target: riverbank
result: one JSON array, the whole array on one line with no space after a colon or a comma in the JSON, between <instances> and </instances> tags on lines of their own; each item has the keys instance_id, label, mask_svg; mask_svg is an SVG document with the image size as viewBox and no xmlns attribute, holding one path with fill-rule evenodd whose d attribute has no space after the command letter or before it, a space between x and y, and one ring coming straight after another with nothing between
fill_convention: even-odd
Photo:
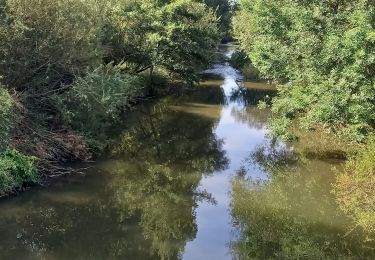
<instances>
[{"instance_id":1,"label":"riverbank","mask_svg":"<svg viewBox=\"0 0 375 260\"><path fill-rule=\"evenodd\" d=\"M35 0L28 1L14 0L5 0L0 3L0 107L0 196L16 192L31 184L42 182L45 177L63 174L70 171L64 166L67 162L88 160L103 149L102 144L113 126L124 120L121 116L144 96L161 92L164 85L172 79L189 84L196 80L198 72L209 65L213 57L213 51L220 40L219 26L224 28L224 24L219 23L216 3L199 2L190 0L180 2L118 1L105 1Z\"/></svg>"},{"instance_id":2,"label":"riverbank","mask_svg":"<svg viewBox=\"0 0 375 260\"><path fill-rule=\"evenodd\" d=\"M86 131L73 131L70 126L63 125L57 126L59 130L50 131L37 123L33 125L38 129L30 129L30 131L19 131L11 137L9 147L15 147L6 149L0 156L0 198L7 198L16 196L36 186L45 186L51 184L55 179L64 175L81 174L83 169L75 166L81 163L87 163L86 169L96 160L104 157L111 156L109 148L123 129L143 115L136 112L141 107L157 102L157 100L170 96L176 98L190 92L193 87L183 82L174 83L165 79L161 82L158 76L154 76L157 82L159 79L159 85L142 88L142 96L135 96L124 108L120 110L115 120L106 120L106 123L100 120L100 115L96 114L85 119L80 119L79 123L89 127L91 130L95 128L97 132L93 134ZM95 126L92 126L90 120L96 120L101 122ZM158 87L157 93L152 89Z\"/></svg>"}]
</instances>

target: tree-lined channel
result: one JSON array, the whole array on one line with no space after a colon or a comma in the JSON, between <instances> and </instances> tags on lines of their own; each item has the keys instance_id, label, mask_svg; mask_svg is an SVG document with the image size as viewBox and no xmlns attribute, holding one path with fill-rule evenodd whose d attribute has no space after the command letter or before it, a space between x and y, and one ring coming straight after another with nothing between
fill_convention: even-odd
<instances>
[{"instance_id":1,"label":"tree-lined channel","mask_svg":"<svg viewBox=\"0 0 375 260\"><path fill-rule=\"evenodd\" d=\"M333 196L330 192L335 176L332 166L341 167L341 162L296 157L293 152L299 148L273 141L267 137L266 125L269 115L268 111L256 108L259 101L274 94L274 87L266 83L254 82L245 82L241 74L226 62L232 53L233 45L223 45L218 49L223 58L213 67L203 73L200 86L184 94L174 96L143 104L129 115L128 124L120 134L110 151L112 159L100 160L80 175L60 177L48 187L39 187L13 198L3 199L0 204L0 259L216 259L267 259L271 258L308 259L361 259L374 257L370 244L366 244L363 235L352 229L350 221L338 209Z\"/></svg>"}]
</instances>

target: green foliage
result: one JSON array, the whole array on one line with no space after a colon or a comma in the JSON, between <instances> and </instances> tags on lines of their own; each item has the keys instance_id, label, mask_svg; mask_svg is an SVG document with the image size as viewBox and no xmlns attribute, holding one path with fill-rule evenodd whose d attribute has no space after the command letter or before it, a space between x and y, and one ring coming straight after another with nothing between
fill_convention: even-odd
<instances>
[{"instance_id":1,"label":"green foliage","mask_svg":"<svg viewBox=\"0 0 375 260\"><path fill-rule=\"evenodd\" d=\"M0 36L4 39L0 44L1 59L0 64L0 71L5 77L6 82L11 86L21 90L25 89L39 95L44 92L59 88L63 84L71 83L76 76L81 76L101 64L102 60L108 63L113 61L117 64L123 61L128 65L128 72L136 73L152 67L162 67L188 80L194 79L194 74L211 60L212 50L216 45L219 36L216 15L202 1L184 0L171 1L137 0L124 1L64 0L32 0L27 2L18 0L5 0L1 9L4 16L0 23Z\"/></svg>"},{"instance_id":2,"label":"green foliage","mask_svg":"<svg viewBox=\"0 0 375 260\"><path fill-rule=\"evenodd\" d=\"M129 70L134 72L138 72L159 67L168 70L169 72L189 81L196 79L196 72L198 72L210 62L213 56L213 50L219 38L217 27L217 19L213 11L207 9L205 5L199 1L185 0L170 1L136 0L131 0L126 2L117 4L110 12L110 17L104 32L106 36L104 40L104 44L109 50L107 59L118 61L125 60Z\"/></svg>"},{"instance_id":3,"label":"green foliage","mask_svg":"<svg viewBox=\"0 0 375 260\"><path fill-rule=\"evenodd\" d=\"M373 38L375 10L372 2L364 0L358 1L295 1L285 0L277 1L255 0L241 0L241 8L234 20L234 31L242 47L263 77L290 83L279 86L279 95L273 102L273 111L277 118L275 134L284 134L292 125L292 119L298 118L298 126L307 129L322 127L354 141L360 141L365 139L369 132L373 131L375 112L374 78L375 72L375 42Z\"/></svg>"},{"instance_id":4,"label":"green foliage","mask_svg":"<svg viewBox=\"0 0 375 260\"><path fill-rule=\"evenodd\" d=\"M362 147L354 157L346 163L345 169L338 175L334 190L338 202L343 211L352 216L356 224L364 229L373 240L375 237L375 137L371 135L366 146Z\"/></svg>"},{"instance_id":5,"label":"green foliage","mask_svg":"<svg viewBox=\"0 0 375 260\"><path fill-rule=\"evenodd\" d=\"M206 0L204 1L206 5L214 10L219 19L219 27L222 39L225 41L225 40L229 40L231 37L231 26L233 13L236 7L235 3L229 0Z\"/></svg>"},{"instance_id":6,"label":"green foliage","mask_svg":"<svg viewBox=\"0 0 375 260\"><path fill-rule=\"evenodd\" d=\"M89 134L96 134L107 127L119 121L121 112L128 107L134 102L136 97L140 96L144 84L141 77L128 74L121 72L121 65L115 66L109 64L101 66L85 76L77 78L69 90L63 95L58 97L59 102L63 108L63 113L68 121L74 128Z\"/></svg>"},{"instance_id":7,"label":"green foliage","mask_svg":"<svg viewBox=\"0 0 375 260\"><path fill-rule=\"evenodd\" d=\"M0 92L0 148L6 148L8 144L8 136L13 126L17 141L13 144L20 150L44 160L49 159L54 163L67 155L82 154L88 155L84 141L74 130L81 131L85 136L95 140L105 136L114 124L120 121L122 112L135 103L137 98L151 92L147 87L153 85L152 93L159 93L156 88L166 88L166 79L176 79L191 83L197 79L197 74L211 62L219 36L217 15L203 1L189 0L109 0L0 0L0 68L1 82L6 84L9 92L16 94L22 120L15 121L12 117L12 99L2 88Z\"/></svg>"},{"instance_id":8,"label":"green foliage","mask_svg":"<svg viewBox=\"0 0 375 260\"><path fill-rule=\"evenodd\" d=\"M231 66L237 69L242 69L246 64L250 62L245 52L240 50L238 50L233 53L229 62Z\"/></svg>"},{"instance_id":9,"label":"green foliage","mask_svg":"<svg viewBox=\"0 0 375 260\"><path fill-rule=\"evenodd\" d=\"M172 1L136 0L125 1L63 0L32 0L27 2L18 0L6 0L1 2L0 35L2 39L0 43L0 74L4 76L4 82L15 90L23 93L23 104L29 113L28 117L38 118L40 124L51 125L52 117L59 118L57 114L62 104L70 104L71 123L76 123L77 129L95 131L104 117L115 118L118 111L130 104L134 97L141 94L139 90L141 82L137 75L146 70L150 70L150 84L153 84L153 72L159 69L171 76L177 76L187 81L196 80L196 73L209 64L212 57L214 48L218 40L217 19L213 11L207 8L203 1L183 0ZM56 106L55 99L60 100ZM89 125L94 121L96 126ZM88 122L87 128L82 126Z\"/></svg>"},{"instance_id":10,"label":"green foliage","mask_svg":"<svg viewBox=\"0 0 375 260\"><path fill-rule=\"evenodd\" d=\"M0 61L0 70L9 86L13 87L19 90L27 90L36 96L60 87L61 83L71 82L75 75L81 74L89 67L94 67L100 64L100 50L98 34L99 34L99 11L93 1L56 0L33 0L29 1L15 0L7 0L4 8L6 17L0 21L0 31L3 35L0 45L0 53L4 54Z\"/></svg>"},{"instance_id":11,"label":"green foliage","mask_svg":"<svg viewBox=\"0 0 375 260\"><path fill-rule=\"evenodd\" d=\"M8 143L10 131L13 125L13 109L14 103L12 98L9 94L7 90L0 85L0 151L6 147Z\"/></svg>"},{"instance_id":12,"label":"green foliage","mask_svg":"<svg viewBox=\"0 0 375 260\"><path fill-rule=\"evenodd\" d=\"M0 196L15 189L20 188L26 183L35 183L39 181L39 177L36 170L35 159L34 157L27 156L14 149L7 149L0 154Z\"/></svg>"},{"instance_id":13,"label":"green foliage","mask_svg":"<svg viewBox=\"0 0 375 260\"><path fill-rule=\"evenodd\" d=\"M230 65L235 68L241 71L243 75L244 75L246 79L255 80L260 80L259 71L251 62L244 51L242 50L236 50L231 57L229 61Z\"/></svg>"}]
</instances>

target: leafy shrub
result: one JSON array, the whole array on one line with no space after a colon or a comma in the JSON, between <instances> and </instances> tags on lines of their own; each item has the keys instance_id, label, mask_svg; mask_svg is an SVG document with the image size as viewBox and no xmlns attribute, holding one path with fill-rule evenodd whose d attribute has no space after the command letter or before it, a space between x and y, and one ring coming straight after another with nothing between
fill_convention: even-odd
<instances>
[{"instance_id":1,"label":"leafy shrub","mask_svg":"<svg viewBox=\"0 0 375 260\"><path fill-rule=\"evenodd\" d=\"M40 180L36 170L35 161L34 157L27 156L18 151L14 149L7 149L0 154L0 196L15 189L20 188L26 183L36 183Z\"/></svg>"},{"instance_id":2,"label":"leafy shrub","mask_svg":"<svg viewBox=\"0 0 375 260\"><path fill-rule=\"evenodd\" d=\"M321 1L296 1L240 0L241 8L234 20L234 30L242 48L261 73L262 77L290 83L279 87L279 96L273 100L273 113L280 119L279 123L273 124L275 133L283 135L291 129L294 122L300 127L306 129L313 129L322 127L352 141L364 141L367 135L374 131L375 100L374 89L375 61L374 48L375 44L374 29L374 18L375 10L373 2L369 0L353 1Z\"/></svg>"},{"instance_id":3,"label":"leafy shrub","mask_svg":"<svg viewBox=\"0 0 375 260\"><path fill-rule=\"evenodd\" d=\"M362 227L367 232L375 236L375 136L371 136L366 146L360 149L357 155L347 162L344 171L338 175L334 190L338 202L342 210L353 217L358 226Z\"/></svg>"},{"instance_id":4,"label":"leafy shrub","mask_svg":"<svg viewBox=\"0 0 375 260\"><path fill-rule=\"evenodd\" d=\"M58 97L62 107L64 107L63 112L67 120L73 127L86 133L92 135L98 134L103 129L118 121L121 113L124 109L130 106L140 94L144 85L142 78L121 72L121 66L114 66L110 64L103 65L98 68L84 77L79 77L73 84L67 93L65 93L62 97Z\"/></svg>"},{"instance_id":5,"label":"leafy shrub","mask_svg":"<svg viewBox=\"0 0 375 260\"><path fill-rule=\"evenodd\" d=\"M75 75L85 72L87 68L99 66L101 59L100 40L98 36L100 15L93 1L57 0L32 0L28 1L18 0L6 0L2 10L5 14L0 23L0 36L2 36L0 44L0 54L4 54L0 63L0 71L3 75L8 85L20 90L26 90L39 95L54 88L59 88L62 83L70 82Z\"/></svg>"},{"instance_id":6,"label":"leafy shrub","mask_svg":"<svg viewBox=\"0 0 375 260\"><path fill-rule=\"evenodd\" d=\"M111 8L104 31L104 42L108 49L106 60L113 60L117 62L123 60L127 62L129 71L138 72L154 68L160 68L166 70L172 75L190 81L197 79L196 74L210 63L214 55L213 51L219 39L218 26L218 19L213 11L200 1L187 0L169 1L131 0L127 1L120 1Z\"/></svg>"}]
</instances>

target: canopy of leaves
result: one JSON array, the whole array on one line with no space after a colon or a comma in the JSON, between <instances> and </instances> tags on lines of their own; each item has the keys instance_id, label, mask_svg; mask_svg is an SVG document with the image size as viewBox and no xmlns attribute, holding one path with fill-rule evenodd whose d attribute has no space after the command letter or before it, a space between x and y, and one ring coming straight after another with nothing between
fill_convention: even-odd
<instances>
[{"instance_id":1,"label":"canopy of leaves","mask_svg":"<svg viewBox=\"0 0 375 260\"><path fill-rule=\"evenodd\" d=\"M109 12L109 17L104 32L104 44L107 48L107 60L124 61L129 64L129 69L134 72L139 72L149 68L156 67L162 68L186 80L196 80L196 73L208 64L213 57L213 51L219 39L218 22L213 10L209 9L203 2L188 0L165 1L144 0L140 1L131 0L117 3Z\"/></svg>"}]
</instances>

